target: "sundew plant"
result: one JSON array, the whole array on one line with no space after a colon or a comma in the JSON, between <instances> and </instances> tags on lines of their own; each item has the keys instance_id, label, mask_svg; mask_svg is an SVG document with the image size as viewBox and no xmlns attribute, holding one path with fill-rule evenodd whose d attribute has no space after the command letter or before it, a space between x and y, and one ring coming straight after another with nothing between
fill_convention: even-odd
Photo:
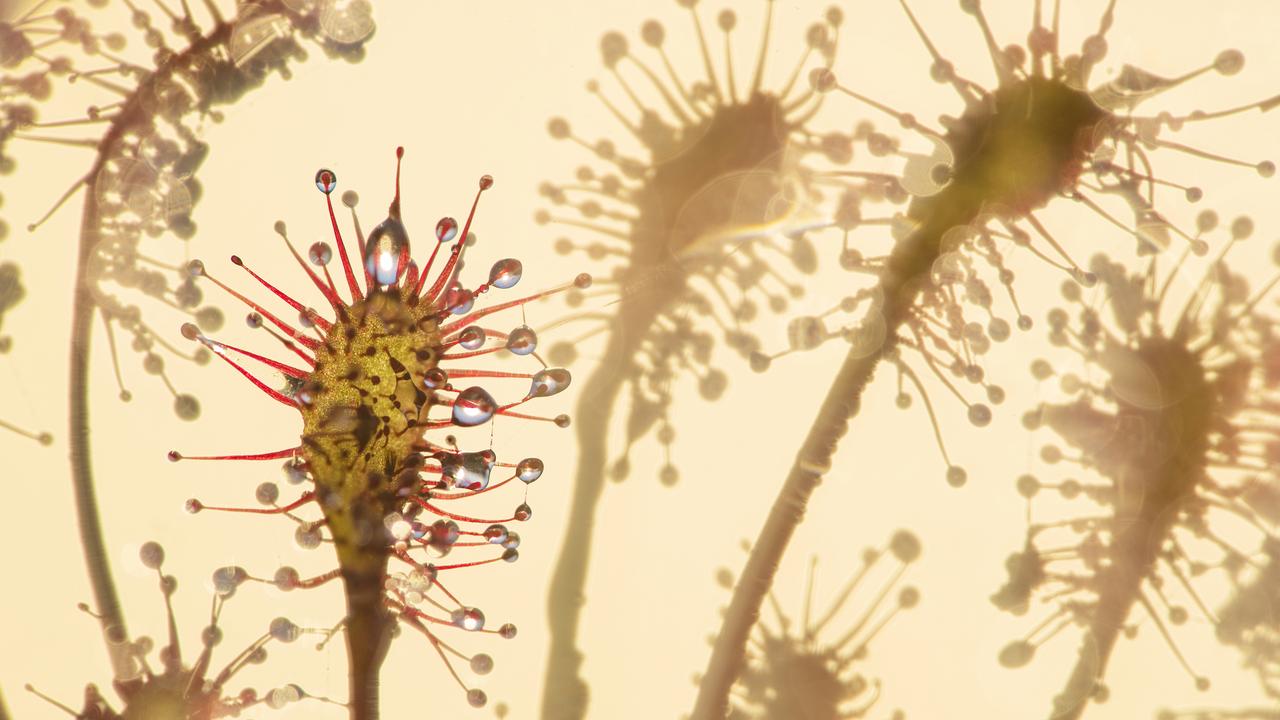
<instances>
[{"instance_id":1,"label":"sundew plant","mask_svg":"<svg viewBox=\"0 0 1280 720\"><path fill-rule=\"evenodd\" d=\"M48 88L37 122L1 124L0 413L0 440L5 495L0 503L0 688L4 718L67 717L33 690L85 717L129 717L146 687L186 703L175 717L370 718L373 665L380 717L686 717L719 667L727 718L1269 718L1276 713L1275 560L1278 483L1274 475L1276 181L1280 55L1270 35L1280 16L1271 2L874 0L443 3L191 0L23 0L0 4L0 23L28 16L32 49L75 66L18 57L0 34L0 105ZM872 320L884 258L973 177L965 164L1002 138L1000 122L1043 133L1074 122L1062 142L1032 143L985 168L1009 180L999 207L974 200L985 231L952 238L898 329L905 342L878 362L847 428L807 470L819 480L807 502L787 506L794 530L767 580L749 567L782 483L850 348L881 349ZM458 286L489 285L470 313L559 287L565 292L478 318L484 338L434 314L451 391L401 361L325 377L346 399L302 412L281 402L321 390L307 382L327 333L384 313L368 303L413 284L439 247L421 298L459 247ZM98 193L83 184L45 221L43 216L91 167L120 101L156 66L149 28L180 52L187 11L205 36L217 26L209 5L227 22L258 19L221 64L197 61L170 93L142 93L141 109L186 108L119 146L137 155ZM102 604L87 573L71 472L70 364L77 289L94 300L81 413L105 557L128 633L105 635ZM308 453L376 460L419 423L440 422L390 479L414 470L418 492L388 495L378 523L342 520L321 486L352 488L350 471L299 467ZM748 142L709 142L715 112L750 105L756 88L791 103ZM76 282L86 199L113 207L112 243L88 286ZM754 581L760 616L737 616L744 641L729 665L711 663L736 592ZM472 428L452 423L456 397L474 385L495 399L493 418ZM387 559L386 574L351 601L358 561L343 543ZM371 239L394 237L398 218L416 268L392 251L365 274ZM1076 113L1008 113L1055 97L1043 78L1060 79ZM562 392L498 411L562 368L572 380ZM146 661L154 684L116 686L125 665ZM642 246L638 230L668 221L678 241ZM1028 91L993 110L980 101L1002 85ZM370 651L353 685L351 639L363 633ZM532 485L519 480L526 457L546 468ZM463 233L482 176L494 178ZM573 583L556 582L566 556L576 560ZM359 295L354 295L333 228L336 223ZM85 55L83 32L112 57ZM272 460L195 460L278 452ZM583 479L600 489L583 514ZM617 401L590 402L591 381Z\"/></svg>"}]
</instances>

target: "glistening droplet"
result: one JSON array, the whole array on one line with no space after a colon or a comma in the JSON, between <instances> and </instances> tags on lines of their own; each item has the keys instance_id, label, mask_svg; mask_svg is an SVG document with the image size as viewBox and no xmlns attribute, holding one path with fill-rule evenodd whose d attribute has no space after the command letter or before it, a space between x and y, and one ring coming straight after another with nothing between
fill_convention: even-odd
<instances>
[{"instance_id":1,"label":"glistening droplet","mask_svg":"<svg viewBox=\"0 0 1280 720\"><path fill-rule=\"evenodd\" d=\"M454 401L452 416L453 423L458 426L469 427L482 424L490 420L496 411L497 404L493 397L483 388L478 386L474 386L462 391Z\"/></svg>"}]
</instances>

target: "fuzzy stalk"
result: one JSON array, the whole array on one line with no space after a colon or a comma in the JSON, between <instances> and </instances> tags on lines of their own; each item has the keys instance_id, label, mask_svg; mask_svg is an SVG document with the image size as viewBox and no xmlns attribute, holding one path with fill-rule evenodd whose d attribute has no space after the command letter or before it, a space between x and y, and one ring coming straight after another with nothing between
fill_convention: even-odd
<instances>
[{"instance_id":1,"label":"fuzzy stalk","mask_svg":"<svg viewBox=\"0 0 1280 720\"><path fill-rule=\"evenodd\" d=\"M894 247L878 280L885 300L879 309L884 323L885 337L879 352L863 356L859 348L851 348L828 391L778 493L737 583L699 688L691 720L722 720L728 715L730 692L744 665L750 632L760 616L761 608L789 542L804 516L809 500L830 467L840 441L847 432L850 419L859 411L862 395L881 360L896 349L898 329L905 323L940 252L943 235L954 227L969 224L977 215L982 203L969 192L952 190L914 201L907 212L921 224Z\"/></svg>"},{"instance_id":2,"label":"fuzzy stalk","mask_svg":"<svg viewBox=\"0 0 1280 720\"><path fill-rule=\"evenodd\" d=\"M69 409L69 433L71 475L81 543L97 612L101 617L108 653L114 657L114 648L129 637L107 555L93 477L90 435L89 373L92 326L96 310L90 279L86 277L89 257L98 240L99 212L96 189L96 178L109 149L119 137L114 126L104 142L97 162L89 174L81 223L80 243L74 289L70 344Z\"/></svg>"},{"instance_id":3,"label":"fuzzy stalk","mask_svg":"<svg viewBox=\"0 0 1280 720\"><path fill-rule=\"evenodd\" d=\"M69 428L68 435L72 481L82 546L97 613L101 616L108 653L114 658L117 647L128 638L128 634L106 552L93 478L89 421L89 374L92 327L97 308L88 274L89 260L100 238L101 213L98 202L97 184L100 172L130 130L145 123L150 114L143 101L158 83L167 82L174 69L183 66L193 55L198 56L227 41L232 26L221 22L207 35L198 39L186 50L175 55L156 69L125 102L100 142L94 164L83 179L85 200L82 212L76 274L74 279L69 364Z\"/></svg>"}]
</instances>

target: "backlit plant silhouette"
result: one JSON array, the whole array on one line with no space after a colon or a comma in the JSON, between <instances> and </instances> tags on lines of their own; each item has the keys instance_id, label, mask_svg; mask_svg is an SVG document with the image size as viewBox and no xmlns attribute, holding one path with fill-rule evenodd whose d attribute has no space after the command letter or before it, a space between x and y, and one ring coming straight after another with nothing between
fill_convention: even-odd
<instances>
[{"instance_id":1,"label":"backlit plant silhouette","mask_svg":"<svg viewBox=\"0 0 1280 720\"><path fill-rule=\"evenodd\" d=\"M338 179L330 169L318 170L314 182L325 198L341 270L337 284L329 270L335 247L321 241L311 245L305 261L289 241L282 221L275 228L329 308L317 311L254 272L236 255L230 259L299 317L290 322L211 276L201 261L192 261L191 274L206 278L250 307L249 327L265 328L291 355L288 363L208 338L191 322L182 326L182 335L207 347L270 398L300 412L303 425L299 445L276 451L199 459L288 461L285 469L310 488L286 505L277 505L278 489L273 483L258 487L258 498L268 509L241 511L288 515L299 523L295 539L305 548L331 541L337 553L338 569L307 581L285 567L273 581L283 589L312 586L341 577L348 607L344 622L350 666L350 703L352 718L378 718L379 676L397 621L425 635L475 707L486 704L485 692L467 686L454 670L449 654L464 658L478 675L493 667L489 655L465 655L438 638L434 625L514 638L515 625L489 626L482 609L462 603L443 583L441 572L518 559L519 535L504 524L530 520L533 511L525 501L488 519L475 515L473 499L517 480L526 485L540 478L544 463L536 458L500 463L493 449L461 451L452 436L435 436L447 428L481 426L499 415L569 425L569 417L541 418L517 411L525 402L562 393L572 381L567 370L552 367L524 373L457 367L455 363L498 352L529 356L538 346L535 331L522 324L506 333L488 326L488 316L558 292L591 286L585 273L556 289L475 309L481 295L514 287L524 274L520 261L506 258L494 263L485 282L468 290L458 277L479 198L494 182L485 175L464 225L447 216L437 223L429 257L421 268L410 256L409 235L401 215L399 149L394 194L386 217L365 237L355 216L356 194L345 193L356 235L354 264L331 203ZM524 381L528 391L501 405L483 385L457 387L452 383L477 378ZM493 548L475 558L447 564L433 563L457 548ZM312 522L293 518L293 510L315 503L323 517ZM263 378L244 367L241 358L265 366ZM489 484L495 467L512 469L510 476ZM213 509L194 499L186 507L191 512ZM441 249L452 243L441 266L435 265Z\"/></svg>"},{"instance_id":2,"label":"backlit plant silhouette","mask_svg":"<svg viewBox=\"0 0 1280 720\"><path fill-rule=\"evenodd\" d=\"M869 679L855 668L867 658L870 645L898 613L914 608L921 598L918 588L898 585L907 568L921 556L920 540L908 530L895 532L885 548L865 548L861 555L861 564L819 617L812 618L816 557L811 566L799 624L793 627L797 619L784 613L772 590L769 595L776 618L773 624L763 621L757 625L746 667L737 683L730 720L837 720L867 717L881 699L881 680ZM832 624L843 620L843 612L856 594L862 609L844 631ZM887 578L879 581L877 569L889 555L896 564ZM869 601L858 590L879 582ZM732 588L732 574L725 569L720 576L726 586ZM894 720L906 718L900 710L889 715Z\"/></svg>"},{"instance_id":3,"label":"backlit plant silhouette","mask_svg":"<svg viewBox=\"0 0 1280 720\"><path fill-rule=\"evenodd\" d=\"M746 640L779 561L808 500L823 476L881 358L901 366L904 351L939 344L942 356L971 357L973 340L988 342L1006 331L956 319L965 300L989 311L991 294L984 287L961 294L945 286L970 279L967 270L978 256L991 261L991 238L1008 239L1067 271L1079 283L1090 286L1097 278L1078 267L1035 213L1058 196L1066 196L1102 215L1138 239L1140 248L1169 246L1173 234L1192 244L1193 239L1166 221L1154 205L1157 188L1171 182L1155 178L1147 157L1156 149L1214 156L1164 139L1162 132L1194 121L1216 119L1253 109L1268 110L1280 103L1280 97L1220 112L1146 118L1131 113L1143 101L1203 71L1170 81L1128 65L1117 78L1089 91L1092 70L1106 54L1106 34L1113 22L1114 2L1105 9L1098 32L1085 40L1080 54L1063 57L1059 52L1057 3L1047 26L1037 1L1027 46L998 47L978 0L963 0L960 7L975 18L989 53L998 83L991 91L964 77L935 47L904 1L903 8L934 60L932 78L953 87L963 104L960 116L941 119L941 130L843 86L831 70L816 69L809 78L816 89L850 96L919 135L932 147L927 155L900 151L898 142L884 135L872 141L875 154L905 157L900 184L914 197L896 224L892 251L871 261L847 252L845 265L871 274L878 285L855 307L864 313L859 326L845 336L852 345L783 485L740 580L715 647L693 713L694 720L723 717L731 684L739 672ZM861 199L846 196L834 226L847 233L859 226ZM1134 211L1133 225L1116 220L1093 196L1115 193ZM1230 75L1240 71L1244 57L1237 51L1224 51L1206 68ZM943 317L946 335L920 336L918 326ZM989 410L969 405L970 420L981 426L990 420ZM958 375L981 382L982 372L969 374L970 365L962 360L951 367ZM1243 163L1265 177L1275 174L1272 162ZM948 467L948 481L957 486L966 480L962 469ZM1179 192L1189 201L1199 200L1201 190L1184 186ZM1013 274L1001 269L997 278L1008 287ZM925 362L945 381L926 351ZM1053 261L1041 246L1062 259Z\"/></svg>"},{"instance_id":4,"label":"backlit plant silhouette","mask_svg":"<svg viewBox=\"0 0 1280 720\"><path fill-rule=\"evenodd\" d=\"M246 666L266 662L270 642L291 643L306 631L283 617L273 619L268 630L221 667L213 664L214 648L221 643L223 631L219 625L224 605L235 593L236 585L230 567L214 573L215 590L208 623L200 632L200 651L190 666L184 661L180 637L171 599L178 586L176 577L163 573L165 551L159 543L147 542L139 549L142 565L156 571L165 606L168 635L157 654L158 667L153 667L148 660L155 646L152 638L144 636L131 639L116 632L119 626L108 626L100 615L96 615L108 640L113 672L113 688L122 705L118 711L96 685L86 686L83 706L79 711L41 693L29 683L25 688L79 720L132 720L136 718L182 718L188 720L210 720L223 717L238 717L246 709L261 705L277 709L306 698L329 702L328 698L310 695L297 684L289 684L261 694L249 687L230 694L227 684ZM80 605L83 611L94 614L86 605Z\"/></svg>"},{"instance_id":5,"label":"backlit plant silhouette","mask_svg":"<svg viewBox=\"0 0 1280 720\"><path fill-rule=\"evenodd\" d=\"M1053 706L1052 717L1079 718L1090 699L1104 699L1107 692L1103 679L1115 642L1123 632L1136 631L1136 616L1147 616L1200 689L1208 689L1211 679L1192 668L1177 647L1170 626L1184 625L1194 611L1209 623L1219 622L1194 589L1194 579L1214 566L1239 575L1251 561L1252 547L1238 548L1222 530L1238 523L1273 543L1275 479L1270 468L1275 424L1274 393L1275 368L1268 366L1280 347L1275 314L1259 309L1273 282L1256 292L1224 263L1227 250L1252 233L1252 222L1244 216L1230 224L1231 240L1198 280L1179 288L1189 250L1164 273L1153 258L1145 272L1134 273L1099 254L1089 267L1101 280L1102 308L1072 284L1062 288L1077 317L1062 308L1049 312L1050 341L1079 355L1080 371L1059 370L1043 359L1032 364L1032 372L1043 381L1057 375L1064 399L1045 403L1025 417L1027 426L1053 429L1064 445L1046 444L1040 456L1049 465L1069 461L1096 475L1098 480L1068 478L1048 485L1029 475L1019 479L1018 490L1029 499L1048 488L1091 509L1064 518L1033 517L1024 549L1007 560L1010 580L991 600L1002 609L1023 613L1033 599L1044 599L1054 609L1027 637L1010 643L1000 654L1000 663L1013 668L1030 662L1038 646L1075 624L1085 629L1079 660ZM1213 212L1201 213L1196 241L1218 223ZM1219 624L1220 632L1240 640L1244 631Z\"/></svg>"},{"instance_id":6,"label":"backlit plant silhouette","mask_svg":"<svg viewBox=\"0 0 1280 720\"><path fill-rule=\"evenodd\" d=\"M204 19L183 2L181 15L159 4L160 19L137 7L128 16L145 50L133 53L125 33L95 33L90 19L61 3L43 2L0 32L10 41L7 59L16 76L3 99L0 151L13 140L88 148L95 153L90 170L77 179L46 215L27 229L34 230L80 190L85 194L85 211L82 223L83 285L106 326L115 363L115 332L125 332L133 350L142 354L143 370L174 388L165 373L165 355L189 358L144 320L142 309L128 298L135 293L183 311L209 330L220 328L223 316L215 306L200 307L203 294L164 247L147 241L167 235L189 240L197 231L190 215L203 190L195 175L211 148L198 138L203 123L222 120L218 106L234 103L273 72L289 76L288 62L307 58L302 41L313 41L329 54L354 61L363 56L362 42L374 31L368 7L352 2L341 14L315 3L274 2L237 5L231 18L224 17L214 2L204 2ZM80 89L88 109L82 118L43 120L39 103L47 101L61 81ZM196 417L199 405L193 396L174 391L176 415L187 420ZM116 366L122 400L131 397Z\"/></svg>"},{"instance_id":7,"label":"backlit plant silhouette","mask_svg":"<svg viewBox=\"0 0 1280 720\"><path fill-rule=\"evenodd\" d=\"M610 31L601 40L602 62L628 104L620 107L594 79L587 85L639 145L635 152L606 138L592 143L573 132L567 120L555 118L547 126L553 138L569 140L591 151L605 168L581 167L573 184L544 183L542 193L557 209L538 213L537 221L588 230L591 241L558 240L557 251L583 250L594 260L617 261L600 295L615 300L609 310L590 310L563 320L592 326L573 342L552 347L554 361L571 361L576 342L607 332L606 346L597 370L585 384L579 402L579 461L573 506L548 600L552 637L542 716L580 718L585 712L588 692L578 672L582 661L577 638L595 514L608 475L619 481L628 475L630 447L655 429L666 460L659 474L663 485L676 484L679 474L669 452L676 433L671 421L672 385L683 372L697 377L700 396L715 401L725 390L728 375L711 364L716 333L723 333L727 344L745 356L757 348L757 340L741 326L756 314L759 301L778 313L804 288L777 270L777 257L805 273L816 269L816 258L803 224L820 198L809 164L815 155L840 164L852 154L852 137L836 133L820 136L808 128L823 99L801 81L806 68L829 65L834 60L842 13L834 7L807 31L799 63L781 69L781 81L771 83L767 66L773 17L767 16L755 66L747 74L727 60L716 67L696 2L686 0L703 64L678 70L666 52L667 29L655 19L645 23L639 32L648 58L633 52L625 35ZM619 394L630 388L625 449L609 467L606 436ZM737 14L726 8L716 18L728 49L737 27Z\"/></svg>"},{"instance_id":8,"label":"backlit plant silhouette","mask_svg":"<svg viewBox=\"0 0 1280 720\"><path fill-rule=\"evenodd\" d=\"M160 375L175 397L174 410L180 418L193 419L200 409L194 396L176 391L166 377L163 350L182 355L144 321L141 308L114 294L114 290L135 291L185 311L207 327L221 325L222 315L215 307L198 308L203 294L176 265L150 256L143 248L146 239L170 234L189 239L196 229L189 216L201 190L193 176L210 150L197 136L202 122L222 118L217 108L237 101L274 71L287 76L287 61L306 57L300 41L312 41L329 53L356 61L374 28L368 3L301 3L278 0L236 5L229 19L212 0L203 1L199 15L184 1L177 12L158 2L161 21L137 5L129 5L129 21L147 49L131 56L125 34L95 32L89 19L63 4L44 0L14 21L0 24L5 74L0 99L0 170L12 171L16 164L4 151L13 140L89 148L94 154L89 168L42 218L28 227L31 232L80 190L83 200L71 322L69 442L77 513L95 604L110 635L128 636L111 576L98 516L88 440L90 343L95 317L103 320L114 362L116 329L128 332L148 374ZM92 90L85 116L49 121L40 118L39 104L49 99L59 78ZM91 0L90 7L105 7L105 0ZM209 356L202 352L189 357L201 362ZM130 398L121 381L121 398Z\"/></svg>"}]
</instances>

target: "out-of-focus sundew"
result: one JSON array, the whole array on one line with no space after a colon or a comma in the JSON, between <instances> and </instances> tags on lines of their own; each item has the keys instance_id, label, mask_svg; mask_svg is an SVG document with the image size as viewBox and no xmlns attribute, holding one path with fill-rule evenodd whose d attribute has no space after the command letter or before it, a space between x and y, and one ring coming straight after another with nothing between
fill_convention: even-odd
<instances>
[{"instance_id":1,"label":"out-of-focus sundew","mask_svg":"<svg viewBox=\"0 0 1280 720\"><path fill-rule=\"evenodd\" d=\"M161 243L164 259L178 267L197 255L211 262L253 246L255 272L291 278L295 263L269 228L277 218L289 218L291 237L303 248L331 233L309 182L321 153L341 178L385 178L389 145L404 144L433 169L406 175L404 194L418 199L407 223L425 226L471 201L470 179L489 172L502 182L504 208L486 217L482 246L495 257L520 257L527 276L554 277L570 268L532 218L548 205L537 189L547 178L572 178L583 157L546 136L546 118L565 117L588 138L606 134L617 122L579 83L600 72L598 37L613 27L632 33L652 16L669 17L667 49L676 68L701 66L697 45L674 42L678 5L541 0L528 3L490 3L377 3L377 33L360 65L313 60L293 66L292 81L269 80L199 135L211 148L200 173L204 192L191 217L200 230L188 246ZM962 492L941 486L938 455L920 414L895 411L896 387L887 373L862 399L877 420L845 440L776 580L780 599L803 597L807 556L821 556L820 588L843 573L830 557L911 526L927 550L909 571L924 600L877 638L865 674L885 682L883 714L899 706L909 718L1039 716L1062 686L1079 648L1065 638L1040 648L1031 666L1010 672L996 662L1000 648L1029 629L1028 620L1000 612L988 598L1006 579L1001 561L1025 539L1024 504L1009 479L1037 470L1039 446L1011 412L995 412L990 426L975 432L955 402L936 403L950 452L963 459L970 481ZM844 349L831 342L755 375L732 353L715 348L711 358L730 378L717 403L674 403L680 483L670 489L642 481L611 487L599 506L580 634L593 717L678 718L693 702L690 674L704 665L725 592L707 581L718 567L741 563L740 539L753 539L773 492ZM0 542L6 590L0 615L0 682L15 718L59 717L61 713L20 689L28 681L55 698L79 698L86 680L109 686L109 664L75 604L91 600L73 527L61 436L71 253L80 218L63 210L33 235L24 231L84 168L85 150L49 145L13 144L17 166L40 172L0 177L10 235L0 246L0 260L19 263L28 297L4 317L16 350L0 360L1 418L56 435L52 448L0 432L6 475ZM210 505L238 505L257 481L223 465L167 463L165 451L241 448L247 436L269 449L297 440L296 425L260 411L238 375L172 362L166 368L178 388L201 393L201 421L195 426L173 420L173 397L157 382L132 382L133 403L118 403L111 365L95 351L90 408L105 530L132 633L163 637L153 574L136 569L139 545L155 537L170 551L166 571L189 581L172 599L183 621L207 614L210 594L199 587L214 567L294 567L306 578L329 570L329 558L280 543L281 526L246 516L190 517L182 505L193 494ZM1240 48L1248 59L1241 74L1173 90L1152 102L1156 108L1229 107L1266 97L1280 54L1269 34L1280 11L1268 0L1177 7L1155 0L1119 0L1108 58L1140 59L1143 68L1170 77L1187 68L1189 48ZM486 599L485 613L520 625L519 641L504 644L484 689L516 719L538 717L547 644L544 596L570 497L548 474L538 482L537 522L523 526L520 563L460 578L452 591ZM1214 680L1203 694L1187 681L1152 625L1117 646L1108 666L1108 702L1089 707L1089 720L1152 718L1160 708L1268 708L1255 674L1192 617L1176 636L1181 651ZM953 92L928 80L930 59L895 1L844 6L838 73L841 82L932 122L955 107ZM1269 270L1266 246L1280 233L1271 184L1249 171L1176 156L1162 164L1162 177L1193 181L1223 218L1252 215L1257 239L1232 251L1232 267L1258 286ZM244 648L279 614L304 627L330 627L342 605L338 583L288 595L258 583L242 586L226 615L224 648ZM444 672L420 642L404 640L391 647L381 689L385 716L493 717L450 690L423 697L423 673ZM346 652L336 638L318 652L310 641L272 647L269 663L246 668L236 679L261 691L289 682L345 702ZM950 0L915 0L911 7L952 61L988 88L994 73L970 19ZM1007 391L1003 408L1026 408L1043 401L1027 359L1044 354L1043 311L1036 311L1037 328L991 348L983 367ZM459 442L500 446L509 457L536 455L568 477L576 459L558 427L500 420L491 428L459 432ZM769 350L779 348L792 315L819 315L847 293L849 275L822 266L836 259L817 244L820 266L783 318L762 310L752 325ZM1133 253L1134 240L1068 201L1043 211L1059 242ZM1241 114L1226 134L1187 125L1185 142L1237 158L1267 155L1269 116ZM770 68L792 63L802 47L786 29L820 16L828 3L776 0ZM1063 273L1011 252L1021 305L1038 310L1055 304ZM766 5L736 2L735 67L750 68ZM986 3L994 35L1012 40L1026 34L1031 9ZM1106 2L1063 14L1064 38L1088 36ZM342 719L344 708L299 702L262 717ZM639 445L631 458L632 478L657 478L667 459ZM1207 606L1219 612L1233 589L1211 572L1196 584ZM178 344L185 314L150 305L153 324ZM593 338L577 344L576 379L590 373L604 346ZM566 314L557 303L527 306L529 326L542 328ZM1072 512L1055 494L1042 492L1035 509L1046 517ZM1173 192L1168 221L1192 228L1198 207L1183 208ZM238 345L262 341L236 321L218 338ZM673 397L698 397L692 376L673 380ZM83 102L49 108L49 119L83 115ZM621 418L610 427L609 442L620 448L626 437ZM1123 68L1107 59L1096 71L1108 78ZM851 132L851 119L813 130ZM577 243L591 239L570 229L562 234ZM849 116L874 117L849 104Z\"/></svg>"},{"instance_id":2,"label":"out-of-focus sundew","mask_svg":"<svg viewBox=\"0 0 1280 720\"><path fill-rule=\"evenodd\" d=\"M224 606L234 595L239 584L235 568L222 568L214 572L212 603L195 644L187 639L188 646L200 648L194 657L184 656L182 630L173 610L172 597L179 590L177 577L164 573L165 550L159 543L148 541L138 549L142 566L155 571L165 611L166 634L157 649L156 640L148 636L117 637L111 648L113 671L112 688L119 699L111 697L95 684L89 684L83 692L83 705L78 711L41 692L33 683L27 683L24 689L82 720L124 720L128 718L185 718L203 720L237 715L258 705L276 709L305 700L338 704L325 696L311 694L294 682L261 693L249 687L234 692L228 685L246 667L266 663L272 643L292 643L305 634L320 634L326 642L334 631L302 628L282 616L269 621L268 629L244 648L233 652L219 664L214 662L215 651L222 643L224 632L221 623ZM104 622L88 605L81 605L80 609ZM112 629L104 626L103 633L109 633Z\"/></svg>"},{"instance_id":3,"label":"out-of-focus sundew","mask_svg":"<svg viewBox=\"0 0 1280 720\"><path fill-rule=\"evenodd\" d=\"M1023 418L1028 430L1046 426L1058 436L1040 451L1044 463L1070 467L1066 478L1055 467L1051 483L1023 474L1016 489L1030 500L1047 490L1087 507L1066 516L1042 516L1032 504L1025 548L1008 559L1009 581L991 598L996 607L1021 614L1034 602L1036 629L1002 649L998 660L1008 668L1028 665L1039 646L1073 625L1085 627L1079 660L1054 703L1054 716L1078 718L1089 702L1108 698L1107 666L1118 638L1150 623L1199 690L1209 690L1213 673L1179 650L1180 628L1193 616L1228 638L1246 631L1228 632L1195 588L1208 572L1219 570L1236 583L1256 575L1260 548L1276 543L1274 522L1280 486L1272 468L1276 434L1275 395L1277 339L1272 279L1255 288L1230 266L1230 250L1254 234L1253 220L1242 215L1223 234L1216 213L1204 211L1197 222L1196 242L1230 236L1211 262L1195 273L1190 248L1176 259L1153 257L1144 272L1133 272L1099 254L1088 265L1100 279L1102 299L1069 283L1061 288L1068 305L1048 312L1049 341L1079 356L1059 366L1040 358L1030 365L1037 380L1057 382L1064 398L1041 403Z\"/></svg>"},{"instance_id":4,"label":"out-of-focus sundew","mask_svg":"<svg viewBox=\"0 0 1280 720\"><path fill-rule=\"evenodd\" d=\"M812 557L801 603L786 609L775 593L770 593L768 614L756 626L745 669L736 686L729 717L733 720L772 720L784 718L829 718L839 720L880 716L906 720L901 709L887 710L894 705L891 689L886 701L883 680L864 669L873 645L894 641L881 637L898 614L914 609L922 599L918 588L901 582L910 565L919 560L922 550L918 538L907 530L897 530L883 547L864 547L856 565L848 562L852 553L841 553L838 570L849 575L839 586L826 605L815 605L818 558ZM725 568L716 577L727 589L732 587L733 573Z\"/></svg>"},{"instance_id":5,"label":"out-of-focus sundew","mask_svg":"<svg viewBox=\"0 0 1280 720\"><path fill-rule=\"evenodd\" d=\"M852 156L854 137L849 133L814 133L809 124L821 111L824 99L803 80L809 71L828 68L837 56L844 13L833 5L803 32L787 32L793 18L765 15L752 62L744 68L732 50L742 32L734 9L720 8L712 30L702 25L706 9L696 2L682 2L689 15L671 28L652 19L641 25L638 48L620 31L606 32L599 45L609 82L588 81L588 89L614 118L604 138L591 141L561 116L548 122L550 136L594 153L594 162L577 169L575 183L544 183L539 189L554 208L538 211L537 221L583 237L555 241L558 253L581 251L610 268L600 290L572 301L589 306L562 319L576 335L553 346L553 362L571 362L581 342L601 334L606 348L597 368L584 385L578 431L578 469L571 513L549 593L549 622L553 634L542 715L548 718L583 718L588 709L588 692L580 678L581 649L576 641L597 513L607 477L620 482L629 476L633 446L653 432L668 459L657 475L663 486L674 486L681 475L670 451L677 434L674 386L681 377L695 378L700 399L713 402L725 393L729 375L714 359L719 341L745 358L759 349L749 325L763 306L776 314L804 295L802 276L817 271L819 262L806 233L823 222L820 207L832 189L823 185L815 166L844 163ZM606 434L623 390L629 391L624 444L610 446ZM771 48L793 36L796 60L771 63ZM697 63L677 66L671 58L679 44L697 48Z\"/></svg>"}]
</instances>

